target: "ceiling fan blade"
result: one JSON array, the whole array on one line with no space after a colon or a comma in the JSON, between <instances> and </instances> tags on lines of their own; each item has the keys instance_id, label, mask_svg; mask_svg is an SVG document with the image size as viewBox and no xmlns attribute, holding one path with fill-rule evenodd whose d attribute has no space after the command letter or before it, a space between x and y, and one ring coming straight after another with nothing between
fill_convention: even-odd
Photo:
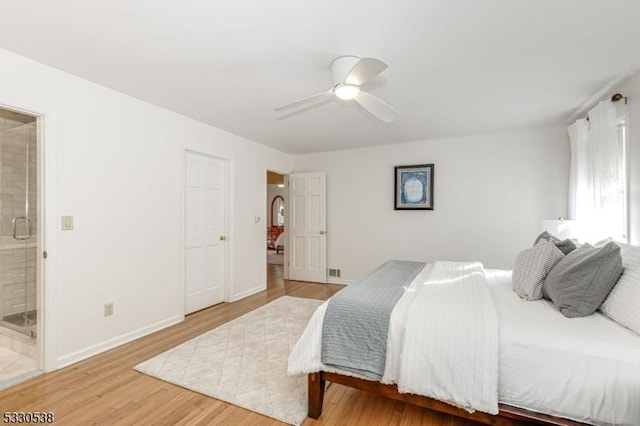
<instances>
[{"instance_id":1,"label":"ceiling fan blade","mask_svg":"<svg viewBox=\"0 0 640 426\"><path fill-rule=\"evenodd\" d=\"M361 85L378 75L387 68L387 64L377 59L371 58L361 58L348 73L344 83L347 84Z\"/></svg>"},{"instance_id":2,"label":"ceiling fan blade","mask_svg":"<svg viewBox=\"0 0 640 426\"><path fill-rule=\"evenodd\" d=\"M388 123L395 121L399 118L400 114L393 108L378 98L364 91L359 91L361 92L353 99L360 104L363 108L383 122Z\"/></svg>"},{"instance_id":3,"label":"ceiling fan blade","mask_svg":"<svg viewBox=\"0 0 640 426\"><path fill-rule=\"evenodd\" d=\"M279 111L302 105L308 102L318 98L325 97L323 96L334 94L331 90L317 94L301 99L295 101L278 107L274 108L274 111Z\"/></svg>"}]
</instances>

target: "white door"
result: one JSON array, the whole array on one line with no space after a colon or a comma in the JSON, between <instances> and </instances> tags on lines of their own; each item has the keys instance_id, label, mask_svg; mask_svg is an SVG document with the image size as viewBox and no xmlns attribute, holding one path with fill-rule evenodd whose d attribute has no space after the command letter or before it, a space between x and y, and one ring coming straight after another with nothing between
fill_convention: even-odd
<instances>
[{"instance_id":1,"label":"white door","mask_svg":"<svg viewBox=\"0 0 640 426\"><path fill-rule=\"evenodd\" d=\"M324 172L313 173L293 174L289 175L289 190L290 218L289 222L290 246L290 280L296 280L326 283L326 177Z\"/></svg>"},{"instance_id":2,"label":"white door","mask_svg":"<svg viewBox=\"0 0 640 426\"><path fill-rule=\"evenodd\" d=\"M225 249L226 175L226 161L220 159L187 151L185 161L185 284L186 289L185 314L190 313L224 301L225 275Z\"/></svg>"}]
</instances>

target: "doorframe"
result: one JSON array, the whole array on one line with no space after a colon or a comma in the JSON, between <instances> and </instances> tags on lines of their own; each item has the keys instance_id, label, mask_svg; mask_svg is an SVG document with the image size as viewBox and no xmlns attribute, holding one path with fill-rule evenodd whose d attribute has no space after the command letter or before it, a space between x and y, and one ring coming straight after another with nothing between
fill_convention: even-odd
<instances>
[{"instance_id":1,"label":"doorframe","mask_svg":"<svg viewBox=\"0 0 640 426\"><path fill-rule=\"evenodd\" d=\"M35 116L37 125L37 169L39 190L37 211L39 224L37 235L36 261L38 322L37 327L37 340L39 359L39 369L45 372L49 372L57 369L56 327L57 265L57 166L56 158L57 150L56 128L57 124L56 111L52 107L30 99L16 98L5 96L0 96L0 107L17 112ZM46 262L42 254L45 249L48 255Z\"/></svg>"},{"instance_id":2,"label":"doorframe","mask_svg":"<svg viewBox=\"0 0 640 426\"><path fill-rule=\"evenodd\" d=\"M233 301L234 280L234 272L230 265L234 265L234 235L231 235L231 230L235 229L233 209L234 203L234 156L229 157L203 151L195 148L183 147L181 150L179 171L180 169L180 194L179 219L180 223L179 240L179 265L178 292L177 299L180 304L180 309L179 314L184 320L186 309L186 276L185 258L186 236L185 230L186 222L185 215L186 193L185 189L186 181L186 154L190 153L220 160L225 161L226 165L225 170L225 227L224 232L227 237L224 246L224 253L225 257L224 262L225 271L224 278L224 302L229 302Z\"/></svg>"}]
</instances>

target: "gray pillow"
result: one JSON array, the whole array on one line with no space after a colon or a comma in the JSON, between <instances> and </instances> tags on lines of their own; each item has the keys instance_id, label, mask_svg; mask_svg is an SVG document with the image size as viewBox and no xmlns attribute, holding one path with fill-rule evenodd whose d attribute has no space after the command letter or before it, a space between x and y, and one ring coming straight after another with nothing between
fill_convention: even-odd
<instances>
[{"instance_id":1,"label":"gray pillow","mask_svg":"<svg viewBox=\"0 0 640 426\"><path fill-rule=\"evenodd\" d=\"M543 297L550 299L563 315L569 318L587 316L596 311L608 295L623 271L620 248L617 244L611 242L602 247L598 248L586 244L568 254L553 267L547 276L543 284Z\"/></svg>"},{"instance_id":2,"label":"gray pillow","mask_svg":"<svg viewBox=\"0 0 640 426\"><path fill-rule=\"evenodd\" d=\"M522 298L529 301L542 299L542 287L546 276L556 263L561 260L564 256L561 252L552 242L542 239L531 248L521 251L518 255L513 268L512 279L512 289Z\"/></svg>"},{"instance_id":3,"label":"gray pillow","mask_svg":"<svg viewBox=\"0 0 640 426\"><path fill-rule=\"evenodd\" d=\"M554 243L559 250L565 255L569 254L571 252L577 248L576 244L572 241L570 239L560 240L558 238L546 231L544 231L535 239L534 246L539 240L543 239Z\"/></svg>"},{"instance_id":4,"label":"gray pillow","mask_svg":"<svg viewBox=\"0 0 640 426\"><path fill-rule=\"evenodd\" d=\"M546 231L543 231L536 239L534 242L534 245L540 241L542 239L546 240L547 241L556 242L560 241L558 238Z\"/></svg>"},{"instance_id":5,"label":"gray pillow","mask_svg":"<svg viewBox=\"0 0 640 426\"><path fill-rule=\"evenodd\" d=\"M576 249L577 247L575 243L572 240L568 239L564 239L566 240L559 241L554 243L558 249L566 255L570 253Z\"/></svg>"}]
</instances>

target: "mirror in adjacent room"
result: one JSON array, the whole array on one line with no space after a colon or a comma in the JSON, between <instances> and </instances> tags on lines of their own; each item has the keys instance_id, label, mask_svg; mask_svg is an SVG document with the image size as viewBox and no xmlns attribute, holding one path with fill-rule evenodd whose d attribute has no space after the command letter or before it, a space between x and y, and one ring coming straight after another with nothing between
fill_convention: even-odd
<instances>
[{"instance_id":1,"label":"mirror in adjacent room","mask_svg":"<svg viewBox=\"0 0 640 426\"><path fill-rule=\"evenodd\" d=\"M284 204L284 200L282 196L276 196L273 200L271 206L271 226L284 226L284 217L285 211Z\"/></svg>"}]
</instances>

